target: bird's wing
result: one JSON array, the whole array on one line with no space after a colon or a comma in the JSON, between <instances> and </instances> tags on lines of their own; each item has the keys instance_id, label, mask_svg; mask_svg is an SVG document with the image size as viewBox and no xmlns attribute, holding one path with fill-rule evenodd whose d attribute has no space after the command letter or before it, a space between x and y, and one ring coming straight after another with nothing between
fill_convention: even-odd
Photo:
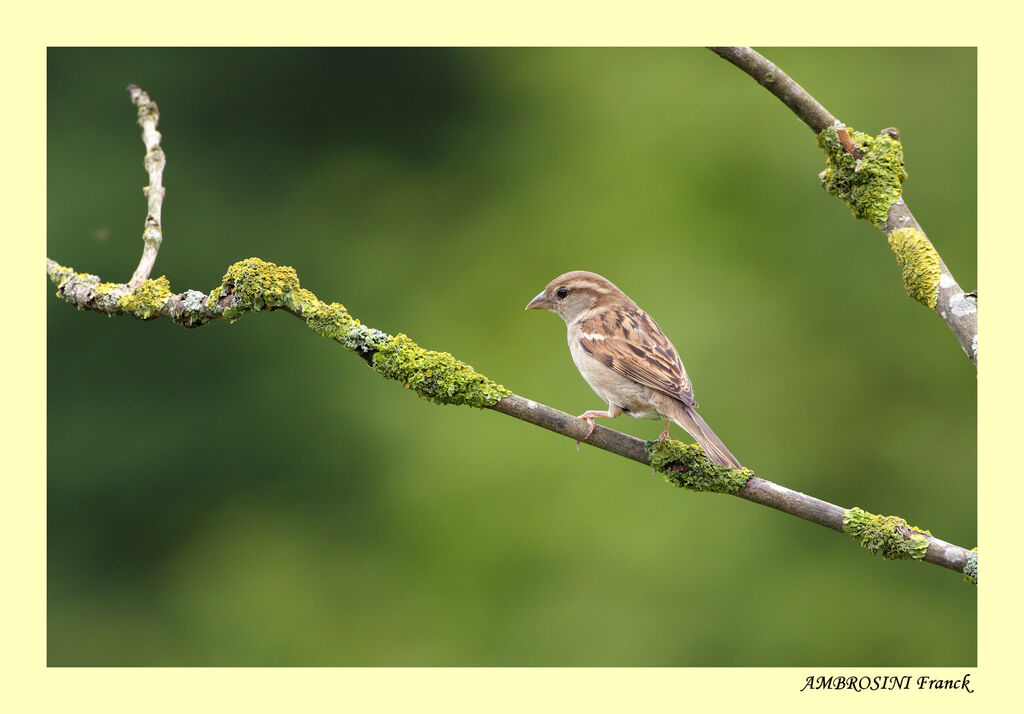
<instances>
[{"instance_id":1,"label":"bird's wing","mask_svg":"<svg viewBox=\"0 0 1024 714\"><path fill-rule=\"evenodd\" d=\"M611 308L592 318L581 323L578 340L582 349L606 366L628 378L675 398L692 407L698 406L693 398L692 386L676 350L655 322L639 308L627 309Z\"/></svg>"}]
</instances>

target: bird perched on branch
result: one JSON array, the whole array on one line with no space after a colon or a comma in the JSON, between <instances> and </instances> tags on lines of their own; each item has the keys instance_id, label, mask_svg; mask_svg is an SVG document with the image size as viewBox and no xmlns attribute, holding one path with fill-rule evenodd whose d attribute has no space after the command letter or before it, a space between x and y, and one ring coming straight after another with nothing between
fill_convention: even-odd
<instances>
[{"instance_id":1,"label":"bird perched on branch","mask_svg":"<svg viewBox=\"0 0 1024 714\"><path fill-rule=\"evenodd\" d=\"M655 322L628 296L604 277L587 271L572 271L555 278L527 305L525 309L548 309L558 314L566 322L571 355L581 374L592 388L608 405L608 410L590 410L579 416L591 425L584 439L591 437L595 427L594 418L613 418L624 412L635 418L666 420L659 442L668 436L670 423L674 422L696 439L712 462L727 467L742 468L741 464L695 410L698 405L693 397L692 386L676 350Z\"/></svg>"}]
</instances>

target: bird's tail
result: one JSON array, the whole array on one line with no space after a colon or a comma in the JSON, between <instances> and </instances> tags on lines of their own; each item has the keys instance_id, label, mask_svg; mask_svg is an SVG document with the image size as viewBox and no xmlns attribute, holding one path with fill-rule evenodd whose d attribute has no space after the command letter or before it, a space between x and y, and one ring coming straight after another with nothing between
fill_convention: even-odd
<instances>
[{"instance_id":1,"label":"bird's tail","mask_svg":"<svg viewBox=\"0 0 1024 714\"><path fill-rule=\"evenodd\" d=\"M712 462L722 466L734 468L743 468L740 463L698 413L690 407L679 402L675 402L673 406L678 407L669 415L672 421L687 431L699 444Z\"/></svg>"}]
</instances>

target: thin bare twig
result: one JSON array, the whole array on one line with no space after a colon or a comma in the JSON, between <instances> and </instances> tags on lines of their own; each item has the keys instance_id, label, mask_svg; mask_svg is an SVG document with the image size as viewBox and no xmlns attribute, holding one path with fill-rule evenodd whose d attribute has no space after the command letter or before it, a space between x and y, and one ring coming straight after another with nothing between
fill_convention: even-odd
<instances>
[{"instance_id":1,"label":"thin bare twig","mask_svg":"<svg viewBox=\"0 0 1024 714\"><path fill-rule=\"evenodd\" d=\"M897 229L911 229L919 235L920 244L934 253L936 275L927 304L935 310L948 326L973 364L977 366L978 353L977 334L977 292L964 293L900 195L889 207L887 216L876 224L888 237ZM797 83L770 61L749 47L710 47L709 49L741 69L783 102L806 124L817 134L835 127L837 136L845 151L859 160L863 157L855 146L844 125ZM899 141L899 132L890 126L882 132Z\"/></svg>"},{"instance_id":2,"label":"thin bare twig","mask_svg":"<svg viewBox=\"0 0 1024 714\"><path fill-rule=\"evenodd\" d=\"M161 221L162 205L165 189L161 180L166 161L160 142L162 137L156 127L159 120L159 111L156 103L151 100L148 94L135 85L128 85L128 90L132 101L138 111L137 122L142 129L142 139L146 148L144 163L149 179L149 184L143 189L147 199L148 208L143 237L144 241L143 253L138 266L128 284L130 290L136 290L150 275L162 241L162 225Z\"/></svg>"},{"instance_id":3,"label":"thin bare twig","mask_svg":"<svg viewBox=\"0 0 1024 714\"><path fill-rule=\"evenodd\" d=\"M749 47L709 47L710 50L740 68L785 104L816 133L836 123L836 118L805 90L774 64Z\"/></svg>"}]
</instances>

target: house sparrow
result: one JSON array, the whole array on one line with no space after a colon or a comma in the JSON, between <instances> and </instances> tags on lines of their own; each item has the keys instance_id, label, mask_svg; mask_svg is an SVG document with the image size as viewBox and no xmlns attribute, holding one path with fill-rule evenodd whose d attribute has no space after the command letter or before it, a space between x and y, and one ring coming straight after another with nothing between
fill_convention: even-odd
<instances>
[{"instance_id":1,"label":"house sparrow","mask_svg":"<svg viewBox=\"0 0 1024 714\"><path fill-rule=\"evenodd\" d=\"M629 297L604 277L587 271L572 271L555 278L527 305L525 309L549 309L561 316L566 324L571 355L581 374L592 388L609 405L606 411L590 410L579 416L591 425L585 439L595 430L595 418L613 418L624 412L635 418L666 420L659 442L668 436L670 423L674 422L693 436L713 463L732 468L743 467L697 412L691 384L676 350L655 322Z\"/></svg>"}]
</instances>

